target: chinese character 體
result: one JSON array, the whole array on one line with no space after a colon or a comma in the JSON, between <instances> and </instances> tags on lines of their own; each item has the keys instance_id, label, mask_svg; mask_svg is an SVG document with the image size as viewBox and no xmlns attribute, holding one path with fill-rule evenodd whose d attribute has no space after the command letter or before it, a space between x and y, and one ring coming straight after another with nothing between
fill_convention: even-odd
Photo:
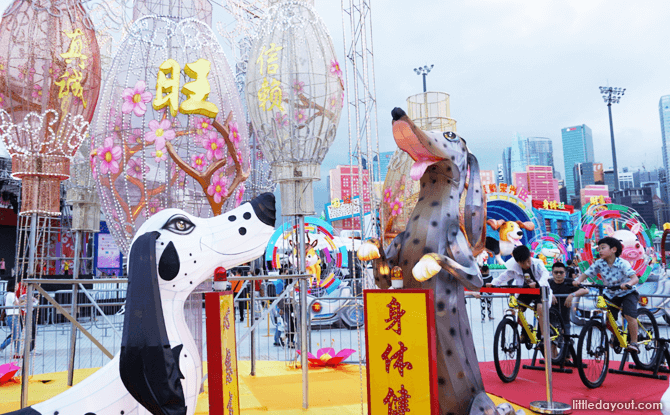
<instances>
[{"instance_id":1,"label":"chinese character \u9ad4","mask_svg":"<svg viewBox=\"0 0 670 415\"><path fill-rule=\"evenodd\" d=\"M389 356L392 351L392 346L388 343L386 350L381 356L385 363L386 372L389 373L390 369L390 363L394 360L393 368L398 370L401 377L404 377L404 369L406 368L410 371L413 367L411 362L404 362L404 354L408 349L401 340L398 343L400 347L398 351L389 357Z\"/></svg>"}]
</instances>

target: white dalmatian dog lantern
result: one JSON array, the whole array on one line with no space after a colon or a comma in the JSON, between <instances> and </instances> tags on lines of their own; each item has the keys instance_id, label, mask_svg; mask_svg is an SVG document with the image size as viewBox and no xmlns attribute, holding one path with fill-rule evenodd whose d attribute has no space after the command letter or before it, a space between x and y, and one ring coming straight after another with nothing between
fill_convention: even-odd
<instances>
[{"instance_id":1,"label":"white dalmatian dog lantern","mask_svg":"<svg viewBox=\"0 0 670 415\"><path fill-rule=\"evenodd\" d=\"M375 282L382 290L391 287L390 271L399 266L403 276L403 289L433 289L436 321L437 367L438 396L441 414L493 415L501 413L485 392L464 300L464 288L478 292L483 283L475 256L484 250L486 212L477 159L468 151L465 141L453 132L421 131L401 108L392 110L394 137L398 146L412 157L415 162L411 169L412 179L421 181L418 201L408 221L406 229L396 237L384 252L378 240L369 240L359 248L358 257L362 260L373 260Z\"/></svg>"},{"instance_id":2,"label":"white dalmatian dog lantern","mask_svg":"<svg viewBox=\"0 0 670 415\"><path fill-rule=\"evenodd\" d=\"M261 256L274 230L275 218L275 198L271 193L266 193L220 216L205 219L194 217L179 209L166 209L150 217L140 228L131 245L128 266L128 285L121 350L108 364L67 391L51 399L11 413L25 415L190 415L194 414L201 381L201 357L184 318L184 303L192 291L202 282L212 276L217 267L232 268Z\"/></svg>"}]
</instances>

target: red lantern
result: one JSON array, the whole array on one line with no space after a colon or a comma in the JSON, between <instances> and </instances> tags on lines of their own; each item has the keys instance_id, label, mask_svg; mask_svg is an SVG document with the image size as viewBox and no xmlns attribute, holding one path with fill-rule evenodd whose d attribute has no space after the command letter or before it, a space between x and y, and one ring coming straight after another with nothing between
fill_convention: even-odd
<instances>
[{"instance_id":1,"label":"red lantern","mask_svg":"<svg viewBox=\"0 0 670 415\"><path fill-rule=\"evenodd\" d=\"M101 75L99 50L92 24L79 0L53 0L47 4L33 0L16 0L5 13L0 24L0 122L0 133L12 157L14 178L23 180L23 190L21 214L36 213L50 215L60 215L60 181L68 179L70 161L88 132L88 124L94 113L99 92Z\"/></svg>"}]
</instances>

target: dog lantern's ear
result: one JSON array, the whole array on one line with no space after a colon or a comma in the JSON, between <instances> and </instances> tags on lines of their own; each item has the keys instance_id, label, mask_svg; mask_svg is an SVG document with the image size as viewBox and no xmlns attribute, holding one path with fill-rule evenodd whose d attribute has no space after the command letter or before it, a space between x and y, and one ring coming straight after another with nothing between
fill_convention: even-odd
<instances>
[{"instance_id":1,"label":"dog lantern's ear","mask_svg":"<svg viewBox=\"0 0 670 415\"><path fill-rule=\"evenodd\" d=\"M516 221L520 228L530 231L534 230L535 228L535 224L529 221L524 222L520 221Z\"/></svg>"},{"instance_id":2,"label":"dog lantern's ear","mask_svg":"<svg viewBox=\"0 0 670 415\"><path fill-rule=\"evenodd\" d=\"M497 220L493 219L489 219L485 222L494 230L498 230L505 222L504 220L500 219Z\"/></svg>"},{"instance_id":3,"label":"dog lantern's ear","mask_svg":"<svg viewBox=\"0 0 670 415\"><path fill-rule=\"evenodd\" d=\"M161 234L155 231L138 236L132 245L128 261L128 284L119 367L121 380L132 396L152 414L186 415L186 408L184 394L180 379L182 377L178 364L180 345L171 350L166 330L158 282L156 254L156 240ZM169 267L173 254L168 253L164 267ZM166 255L161 256L161 263ZM163 278L172 274L167 273Z\"/></svg>"}]
</instances>

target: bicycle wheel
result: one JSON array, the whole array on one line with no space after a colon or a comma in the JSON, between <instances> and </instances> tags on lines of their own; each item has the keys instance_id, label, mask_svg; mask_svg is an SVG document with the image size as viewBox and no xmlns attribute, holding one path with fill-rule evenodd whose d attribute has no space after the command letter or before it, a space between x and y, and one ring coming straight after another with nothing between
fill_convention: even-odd
<instances>
[{"instance_id":1,"label":"bicycle wheel","mask_svg":"<svg viewBox=\"0 0 670 415\"><path fill-rule=\"evenodd\" d=\"M609 356L609 349L607 332L603 324L599 321L595 320L591 320L585 325L580 334L578 342L577 357L577 368L581 379L584 385L590 388L596 388L602 385L608 372Z\"/></svg>"},{"instance_id":2,"label":"bicycle wheel","mask_svg":"<svg viewBox=\"0 0 670 415\"><path fill-rule=\"evenodd\" d=\"M631 357L635 363L637 368L647 370L652 370L657 357L658 349L657 339L659 338L659 329L656 321L652 313L647 308L638 308L638 345L640 350L640 354L631 353ZM640 321L641 316L645 316L649 321Z\"/></svg>"},{"instance_id":3,"label":"bicycle wheel","mask_svg":"<svg viewBox=\"0 0 670 415\"><path fill-rule=\"evenodd\" d=\"M559 312L555 309L550 309L549 319L550 317L550 331L551 343L556 349L556 355L552 355L552 363L558 365L564 360L568 350L565 336L566 330Z\"/></svg>"},{"instance_id":4,"label":"bicycle wheel","mask_svg":"<svg viewBox=\"0 0 670 415\"><path fill-rule=\"evenodd\" d=\"M519 336L516 322L509 318L505 318L499 323L494 336L494 361L496 370L499 377L504 383L512 382L517 376L520 368L521 352Z\"/></svg>"}]
</instances>

